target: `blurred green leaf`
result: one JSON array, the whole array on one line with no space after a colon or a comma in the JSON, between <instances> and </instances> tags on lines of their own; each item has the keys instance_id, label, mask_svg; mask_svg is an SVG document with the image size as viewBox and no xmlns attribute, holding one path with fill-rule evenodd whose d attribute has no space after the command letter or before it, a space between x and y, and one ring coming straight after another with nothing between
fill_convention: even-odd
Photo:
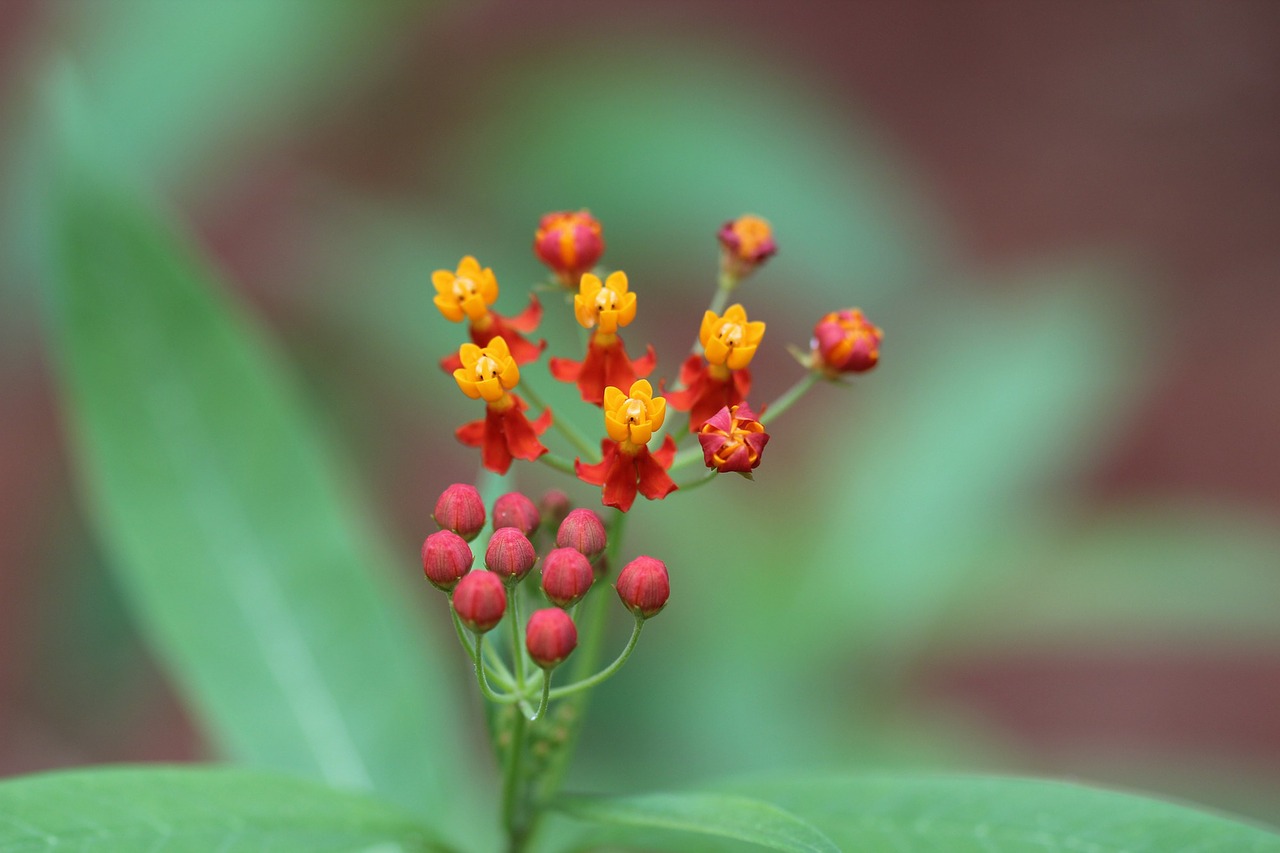
<instances>
[{"instance_id":1,"label":"blurred green leaf","mask_svg":"<svg viewBox=\"0 0 1280 853\"><path fill-rule=\"evenodd\" d=\"M401 0L356 4L327 0L224 0L212 3L174 3L167 0L116 0L99 4L63 4L70 55L86 79L98 130L93 142L119 163L141 166L149 177L164 184L206 173L246 141L261 141L353 88L374 64L369 58L411 15L420 15L424 5Z\"/></svg>"},{"instance_id":2,"label":"blurred green leaf","mask_svg":"<svg viewBox=\"0 0 1280 853\"><path fill-rule=\"evenodd\" d=\"M813 540L806 582L797 584L794 601L804 603L808 624L827 641L841 641L873 654L905 655L919 647L951 599L970 585L986 583L997 568L981 560L990 541L1020 527L1048 487L1072 474L1124 412L1123 391L1131 386L1142 363L1139 341L1123 321L1122 291L1104 270L1088 268L1058 270L1019 282L1017 290L1001 297L937 298L929 313L884 322L888 328L881 367L858 380L850 395L825 403L827 424L848 424L841 452L830 459L826 519L838 519Z\"/></svg>"},{"instance_id":3,"label":"blurred green leaf","mask_svg":"<svg viewBox=\"0 0 1280 853\"><path fill-rule=\"evenodd\" d=\"M1133 853L1162 853L1181 850L1214 853L1280 852L1280 835L1227 817L1140 796L1057 782L1024 779L971 777L852 776L777 783L768 781L733 786L732 790L771 801L820 827L844 850L866 853L909 851L913 853L971 853L1047 853L1088 850Z\"/></svg>"},{"instance_id":4,"label":"blurred green leaf","mask_svg":"<svg viewBox=\"0 0 1280 853\"><path fill-rule=\"evenodd\" d=\"M1006 564L1001 583L976 586L952 603L951 614L940 628L950 653L959 645L992 646L1016 643L1019 649L1036 642L1078 648L1147 636L1169 641L1182 638L1202 649L1207 643L1266 642L1271 648L1280 637L1274 604L1280 597L1280 537L1272 521L1200 505L1135 507L1077 524L1038 525L1038 535L1008 543L1003 549L992 549L991 560Z\"/></svg>"},{"instance_id":5,"label":"blurred green leaf","mask_svg":"<svg viewBox=\"0 0 1280 853\"><path fill-rule=\"evenodd\" d=\"M50 204L50 317L63 387L64 405L95 522L148 634L222 748L246 762L308 774L337 786L376 789L398 804L426 810L458 830L473 815L475 788L457 731L462 711L450 693L431 636L410 617L405 590L390 581L393 565L360 513L286 372L254 323L225 294L213 275L156 215L83 162L70 137ZM74 131L74 98L67 96L65 130Z\"/></svg>"},{"instance_id":6,"label":"blurred green leaf","mask_svg":"<svg viewBox=\"0 0 1280 853\"><path fill-rule=\"evenodd\" d=\"M396 808L363 796L339 792L314 783L252 771L222 768L123 767L51 773L0 782L0 849L11 852L44 850L89 851L163 850L167 853L294 851L301 853L378 849L409 851L445 850L425 827Z\"/></svg>"},{"instance_id":7,"label":"blurred green leaf","mask_svg":"<svg viewBox=\"0 0 1280 853\"><path fill-rule=\"evenodd\" d=\"M706 842L689 837L695 836L737 840L768 849L798 853L836 851L840 849L810 824L771 804L739 796L707 793L683 793L620 797L574 796L562 797L553 804L553 809L576 819L605 827L626 827L622 832L606 832L606 837L619 843L661 850L684 851Z\"/></svg>"}]
</instances>

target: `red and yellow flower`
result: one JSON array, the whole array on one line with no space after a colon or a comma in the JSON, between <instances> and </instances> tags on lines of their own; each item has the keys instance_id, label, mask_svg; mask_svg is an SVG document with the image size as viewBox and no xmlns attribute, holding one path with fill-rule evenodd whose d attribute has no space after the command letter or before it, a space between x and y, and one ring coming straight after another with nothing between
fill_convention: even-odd
<instances>
[{"instance_id":1,"label":"red and yellow flower","mask_svg":"<svg viewBox=\"0 0 1280 853\"><path fill-rule=\"evenodd\" d=\"M533 248L537 257L553 271L565 287L572 288L578 283L582 274L591 270L604 252L601 224L586 211L548 213L541 218L535 237Z\"/></svg>"},{"instance_id":2,"label":"red and yellow flower","mask_svg":"<svg viewBox=\"0 0 1280 853\"><path fill-rule=\"evenodd\" d=\"M575 317L583 328L595 330L589 341L587 355L581 363L562 358L551 358L548 365L552 374L559 381L576 383L584 401L603 406L607 387L625 388L651 373L656 363L656 356L652 346L648 347L646 355L633 361L627 354L618 330L635 320L637 302L636 295L629 291L627 275L617 270L603 282L591 272L581 276L579 293L574 296Z\"/></svg>"},{"instance_id":3,"label":"red and yellow flower","mask_svg":"<svg viewBox=\"0 0 1280 853\"><path fill-rule=\"evenodd\" d=\"M608 437L602 441L602 462L589 466L575 458L575 472L584 482L603 487L602 502L625 512L630 509L638 491L650 500L659 500L676 490L677 486L667 473L674 458L676 447L671 437L666 436L660 449L651 453L647 446L655 431L661 428L665 418L666 402L662 397L654 397L651 384L644 379L634 382L626 393L616 386L607 387L604 394L605 427Z\"/></svg>"},{"instance_id":4,"label":"red and yellow flower","mask_svg":"<svg viewBox=\"0 0 1280 853\"><path fill-rule=\"evenodd\" d=\"M495 337L484 347L471 343L461 345L457 357L460 366L453 371L453 377L464 394L472 399L483 399L486 403L486 414L483 419L464 424L455 433L460 442L468 446L482 448L482 465L498 474L507 473L513 459L535 460L548 451L537 438L551 425L552 415L549 408L531 423L524 414L527 405L516 394L508 393L518 385L520 375L518 366L504 337Z\"/></svg>"},{"instance_id":5,"label":"red and yellow flower","mask_svg":"<svg viewBox=\"0 0 1280 853\"><path fill-rule=\"evenodd\" d=\"M809 364L812 369L821 371L834 379L839 373L864 372L876 366L879 358L879 349L883 336L882 330L869 322L859 309L854 308L831 312L823 316L814 327Z\"/></svg>"},{"instance_id":6,"label":"red and yellow flower","mask_svg":"<svg viewBox=\"0 0 1280 853\"><path fill-rule=\"evenodd\" d=\"M721 271L730 287L751 273L778 250L770 224L765 220L755 215L744 215L724 223L717 235L722 248L721 261Z\"/></svg>"},{"instance_id":7,"label":"red and yellow flower","mask_svg":"<svg viewBox=\"0 0 1280 853\"><path fill-rule=\"evenodd\" d=\"M482 348L497 338L503 338L518 364L525 364L537 359L546 345L545 340L534 345L520 334L533 332L541 320L542 308L536 297L531 294L529 306L516 317L506 318L489 309L499 296L498 283L491 269L480 265L473 256L464 256L455 271L437 270L432 274L432 282L436 292L434 303L443 316L452 322L468 321L471 341ZM441 366L449 373L461 366L455 355L441 361Z\"/></svg>"},{"instance_id":8,"label":"red and yellow flower","mask_svg":"<svg viewBox=\"0 0 1280 853\"><path fill-rule=\"evenodd\" d=\"M680 382L685 388L666 394L670 405L677 410L690 412L690 430L696 430L722 408L742 403L750 392L751 376L748 367L765 332L765 322L749 322L743 305L733 304L720 317L710 310L705 313L698 336L704 350L705 360L696 354L689 357L681 367Z\"/></svg>"},{"instance_id":9,"label":"red and yellow flower","mask_svg":"<svg viewBox=\"0 0 1280 853\"><path fill-rule=\"evenodd\" d=\"M724 407L704 423L698 433L698 438L703 450L705 465L722 473L735 472L750 476L750 472L759 466L764 448L770 437L748 405L744 404Z\"/></svg>"}]
</instances>

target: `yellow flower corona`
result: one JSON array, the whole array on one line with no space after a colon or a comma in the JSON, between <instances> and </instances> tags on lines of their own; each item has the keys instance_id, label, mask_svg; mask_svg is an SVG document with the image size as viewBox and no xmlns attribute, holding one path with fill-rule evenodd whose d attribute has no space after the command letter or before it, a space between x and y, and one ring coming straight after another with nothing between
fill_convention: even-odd
<instances>
[{"instance_id":1,"label":"yellow flower corona","mask_svg":"<svg viewBox=\"0 0 1280 853\"><path fill-rule=\"evenodd\" d=\"M483 323L489 314L489 308L498 298L499 290L496 278L490 268L482 268L476 258L466 255L459 263L456 272L437 270L432 274L432 282L437 292L433 302L444 317L453 322L460 322L466 317L473 323Z\"/></svg>"},{"instance_id":2,"label":"yellow flower corona","mask_svg":"<svg viewBox=\"0 0 1280 853\"><path fill-rule=\"evenodd\" d=\"M583 274L580 283L580 291L574 298L575 317L581 326L588 329L597 328L599 333L608 335L617 333L618 328L631 324L636 314L636 295L628 291L628 280L625 272L615 271L602 283L599 277L591 273Z\"/></svg>"},{"instance_id":3,"label":"yellow flower corona","mask_svg":"<svg viewBox=\"0 0 1280 853\"><path fill-rule=\"evenodd\" d=\"M738 371L748 366L756 351L765 331L765 322L749 322L744 308L740 303L729 306L722 317L711 311L705 312L699 335L708 363Z\"/></svg>"},{"instance_id":4,"label":"yellow flower corona","mask_svg":"<svg viewBox=\"0 0 1280 853\"><path fill-rule=\"evenodd\" d=\"M471 343L462 343L458 355L462 366L453 372L454 378L462 392L471 399L483 399L488 403L500 403L506 397L506 393L517 386L520 376L519 369L504 338L496 337L484 348Z\"/></svg>"},{"instance_id":5,"label":"yellow flower corona","mask_svg":"<svg viewBox=\"0 0 1280 853\"><path fill-rule=\"evenodd\" d=\"M647 445L654 432L661 428L665 418L666 402L662 397L654 397L651 384L645 380L639 380L632 384L627 394L615 386L609 386L604 393L604 411L606 431L609 437L625 447L629 445L640 446Z\"/></svg>"}]
</instances>

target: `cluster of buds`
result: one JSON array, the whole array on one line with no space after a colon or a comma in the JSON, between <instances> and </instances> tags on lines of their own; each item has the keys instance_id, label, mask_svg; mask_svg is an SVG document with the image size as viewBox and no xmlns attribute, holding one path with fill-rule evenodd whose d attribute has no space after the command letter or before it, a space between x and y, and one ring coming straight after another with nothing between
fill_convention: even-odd
<instances>
[{"instance_id":1,"label":"cluster of buds","mask_svg":"<svg viewBox=\"0 0 1280 853\"><path fill-rule=\"evenodd\" d=\"M571 655L577 644L577 628L571 613L592 589L603 567L608 540L605 526L596 513L586 508L571 509L559 522L553 538L543 528L541 509L525 495L515 492L498 497L489 514L476 487L455 483L440 495L432 517L441 529L427 536L421 549L425 578L447 595L456 620L476 637L473 652L483 684L488 685L482 670L488 666L480 657L480 637L496 628L506 616L518 621L521 584L539 563L536 541L547 539L540 569L540 591L547 605L531 613L524 627L523 648L512 648L512 671L520 673L522 656L548 673ZM663 609L669 595L669 578L663 562L644 555L630 562L619 574L616 591L624 607L637 617L637 626ZM491 524L481 569L476 566L471 544L486 528L487 516ZM542 503L559 505L564 493L555 493ZM497 679L511 681L509 674Z\"/></svg>"}]
</instances>

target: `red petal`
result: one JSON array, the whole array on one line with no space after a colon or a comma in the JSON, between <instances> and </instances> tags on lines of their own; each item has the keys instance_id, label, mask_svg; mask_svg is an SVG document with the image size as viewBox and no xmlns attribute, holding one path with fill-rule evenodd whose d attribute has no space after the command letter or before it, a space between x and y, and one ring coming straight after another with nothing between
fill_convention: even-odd
<instances>
[{"instance_id":1,"label":"red petal","mask_svg":"<svg viewBox=\"0 0 1280 853\"><path fill-rule=\"evenodd\" d=\"M482 464L488 469L499 474L505 474L509 469L513 458L507 444L507 439L503 427L503 415L487 409L485 421L482 450Z\"/></svg>"},{"instance_id":2,"label":"red petal","mask_svg":"<svg viewBox=\"0 0 1280 853\"><path fill-rule=\"evenodd\" d=\"M699 433L698 438L704 454L704 464L709 468L716 468L717 465L714 459L714 455L719 452L728 441L726 436L717 432L710 433Z\"/></svg>"},{"instance_id":3,"label":"red petal","mask_svg":"<svg viewBox=\"0 0 1280 853\"><path fill-rule=\"evenodd\" d=\"M518 405L514 405L499 415L501 420L505 446L509 456L530 461L535 460L548 450L538 439L536 431L525 416Z\"/></svg>"},{"instance_id":4,"label":"red petal","mask_svg":"<svg viewBox=\"0 0 1280 853\"><path fill-rule=\"evenodd\" d=\"M636 463L640 457L633 457L620 453L615 453L613 463L607 473L602 492L602 501L605 505L612 506L624 512L628 511L634 502L637 489L637 476ZM646 454L642 448L641 455Z\"/></svg>"},{"instance_id":5,"label":"red petal","mask_svg":"<svg viewBox=\"0 0 1280 853\"><path fill-rule=\"evenodd\" d=\"M645 378L649 376L656 365L656 354L653 346L648 344L646 355L631 362L631 367L634 373L637 378Z\"/></svg>"},{"instance_id":6,"label":"red petal","mask_svg":"<svg viewBox=\"0 0 1280 853\"><path fill-rule=\"evenodd\" d=\"M455 435L460 442L466 446L473 447L478 447L482 446L484 440L485 420L477 420L464 424L456 429Z\"/></svg>"},{"instance_id":7,"label":"red petal","mask_svg":"<svg viewBox=\"0 0 1280 853\"><path fill-rule=\"evenodd\" d=\"M706 365L701 356L695 354L689 356L682 365L680 371L680 384L687 386L692 385L697 377L705 372Z\"/></svg>"},{"instance_id":8,"label":"red petal","mask_svg":"<svg viewBox=\"0 0 1280 853\"><path fill-rule=\"evenodd\" d=\"M553 357L548 360L549 370L555 379L562 382L577 382L582 371L583 363L563 358Z\"/></svg>"},{"instance_id":9,"label":"red petal","mask_svg":"<svg viewBox=\"0 0 1280 853\"><path fill-rule=\"evenodd\" d=\"M695 431L724 407L733 405L734 390L732 381L719 380L709 375L707 375L703 384L702 393L690 409L690 429Z\"/></svg>"},{"instance_id":10,"label":"red petal","mask_svg":"<svg viewBox=\"0 0 1280 853\"><path fill-rule=\"evenodd\" d=\"M660 448L652 453L653 458L661 465L664 470L670 468L674 459L676 452L676 444L671 435L667 435L664 440Z\"/></svg>"},{"instance_id":11,"label":"red petal","mask_svg":"<svg viewBox=\"0 0 1280 853\"><path fill-rule=\"evenodd\" d=\"M603 378L600 402L603 402L603 386L614 386L626 392L636 380L637 376L630 359L627 355L622 339L618 337L616 343L612 346L600 348L603 355Z\"/></svg>"},{"instance_id":12,"label":"red petal","mask_svg":"<svg viewBox=\"0 0 1280 853\"><path fill-rule=\"evenodd\" d=\"M635 458L635 469L638 476L639 491L647 498L651 500L660 500L678 488L676 484L668 475L663 465L648 452L647 448L643 448Z\"/></svg>"},{"instance_id":13,"label":"red petal","mask_svg":"<svg viewBox=\"0 0 1280 853\"><path fill-rule=\"evenodd\" d=\"M452 375L452 372L462 367L461 361L457 353L454 353L440 360L439 364L442 370L448 374Z\"/></svg>"},{"instance_id":14,"label":"red petal","mask_svg":"<svg viewBox=\"0 0 1280 853\"><path fill-rule=\"evenodd\" d=\"M469 330L473 343L482 347L486 346L496 337L504 337L513 358L517 364L525 364L536 360L548 343L544 340L535 345L522 336L507 319L491 311L489 315L491 321L484 330L478 330L473 324Z\"/></svg>"},{"instance_id":15,"label":"red petal","mask_svg":"<svg viewBox=\"0 0 1280 853\"><path fill-rule=\"evenodd\" d=\"M605 482L606 476L614 458L617 454L617 445L607 438L601 441L603 459L600 463L590 464L582 463L580 459L574 459L575 472L580 479L589 484L601 487Z\"/></svg>"},{"instance_id":16,"label":"red petal","mask_svg":"<svg viewBox=\"0 0 1280 853\"><path fill-rule=\"evenodd\" d=\"M678 411L689 411L702 394L705 384L709 379L706 370L706 366L700 357L691 356L681 368L680 382L686 387L682 390L666 392L664 396L669 406ZM691 429L696 429L692 422Z\"/></svg>"},{"instance_id":17,"label":"red petal","mask_svg":"<svg viewBox=\"0 0 1280 853\"><path fill-rule=\"evenodd\" d=\"M528 306L523 312L506 320L507 325L518 332L531 333L536 330L542 315L542 307L535 294L530 294L530 301Z\"/></svg>"}]
</instances>

